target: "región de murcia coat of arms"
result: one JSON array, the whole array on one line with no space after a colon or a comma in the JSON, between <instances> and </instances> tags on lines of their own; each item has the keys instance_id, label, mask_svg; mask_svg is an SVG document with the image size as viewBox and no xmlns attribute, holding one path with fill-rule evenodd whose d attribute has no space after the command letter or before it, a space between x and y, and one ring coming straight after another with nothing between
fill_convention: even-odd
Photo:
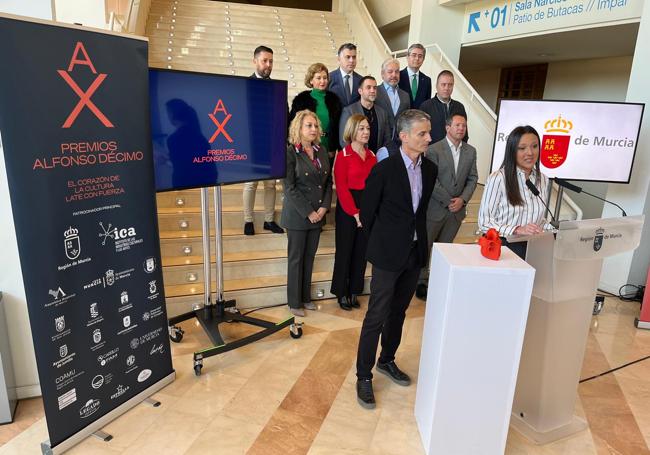
<instances>
[{"instance_id":1,"label":"regi\u00f3n de murcia coat of arms","mask_svg":"<svg viewBox=\"0 0 650 455\"><path fill-rule=\"evenodd\" d=\"M541 146L541 162L545 167L550 169L559 167L565 162L568 156L568 151L571 137L569 134L573 127L572 121L563 118L560 114L557 118L546 121L544 127L546 133L555 133L553 134L544 134Z\"/></svg>"}]
</instances>

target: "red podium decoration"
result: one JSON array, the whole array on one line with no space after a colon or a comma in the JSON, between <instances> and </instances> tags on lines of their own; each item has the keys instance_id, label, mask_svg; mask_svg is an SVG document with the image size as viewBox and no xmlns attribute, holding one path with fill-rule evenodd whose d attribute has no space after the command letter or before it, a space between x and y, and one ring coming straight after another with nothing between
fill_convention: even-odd
<instances>
[{"instance_id":1,"label":"red podium decoration","mask_svg":"<svg viewBox=\"0 0 650 455\"><path fill-rule=\"evenodd\" d=\"M485 257L492 260L499 260L501 253L501 240L498 233L495 229L491 228L479 240L479 244L481 248L481 254Z\"/></svg>"}]
</instances>

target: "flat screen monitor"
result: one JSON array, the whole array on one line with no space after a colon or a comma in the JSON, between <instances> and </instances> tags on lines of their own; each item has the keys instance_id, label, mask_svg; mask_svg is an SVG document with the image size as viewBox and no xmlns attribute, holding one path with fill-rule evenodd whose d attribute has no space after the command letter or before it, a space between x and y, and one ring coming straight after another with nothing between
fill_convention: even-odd
<instances>
[{"instance_id":1,"label":"flat screen monitor","mask_svg":"<svg viewBox=\"0 0 650 455\"><path fill-rule=\"evenodd\" d=\"M156 189L160 191L177 190L253 181L283 178L286 172L287 105L287 82L243 77L158 69L150 69L149 76L150 106Z\"/></svg>"},{"instance_id":2,"label":"flat screen monitor","mask_svg":"<svg viewBox=\"0 0 650 455\"><path fill-rule=\"evenodd\" d=\"M617 183L629 183L637 147L644 104L601 102L529 100L501 100L498 117L490 172L500 168L504 157L506 141L509 133L517 126L532 125L540 135L540 166L543 173L550 177L557 177L563 179Z\"/></svg>"}]
</instances>

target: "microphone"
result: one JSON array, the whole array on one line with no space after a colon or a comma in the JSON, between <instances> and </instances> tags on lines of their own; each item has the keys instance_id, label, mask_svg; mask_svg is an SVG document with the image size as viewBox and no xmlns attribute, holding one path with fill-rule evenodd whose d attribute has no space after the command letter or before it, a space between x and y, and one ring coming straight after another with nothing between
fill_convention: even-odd
<instances>
[{"instance_id":1,"label":"microphone","mask_svg":"<svg viewBox=\"0 0 650 455\"><path fill-rule=\"evenodd\" d=\"M625 210L619 205L615 203L583 190L582 188L570 183L565 180L556 177L554 179L556 183L560 186L570 190L577 193L584 193L590 196L613 205L617 207L621 211L623 216L627 216Z\"/></svg>"},{"instance_id":2,"label":"microphone","mask_svg":"<svg viewBox=\"0 0 650 455\"><path fill-rule=\"evenodd\" d=\"M555 219L552 213L546 204L541 196L539 191L537 187L529 180L527 178L525 183L530 192L540 200L548 213L551 217L551 221L550 224L557 229L559 225Z\"/></svg>"}]
</instances>

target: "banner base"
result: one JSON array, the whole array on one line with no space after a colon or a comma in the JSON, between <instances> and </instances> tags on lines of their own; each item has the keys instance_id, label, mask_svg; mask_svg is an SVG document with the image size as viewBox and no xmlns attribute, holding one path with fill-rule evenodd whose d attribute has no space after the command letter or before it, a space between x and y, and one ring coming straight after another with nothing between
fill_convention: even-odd
<instances>
[{"instance_id":1,"label":"banner base","mask_svg":"<svg viewBox=\"0 0 650 455\"><path fill-rule=\"evenodd\" d=\"M150 396L163 388L175 380L175 371L172 371L170 374L113 410L91 424L72 436L53 447L51 447L49 440L42 442L41 447L42 454L47 455L55 455L60 454L71 448L86 438L100 431L106 425L138 404L147 400Z\"/></svg>"}]
</instances>

